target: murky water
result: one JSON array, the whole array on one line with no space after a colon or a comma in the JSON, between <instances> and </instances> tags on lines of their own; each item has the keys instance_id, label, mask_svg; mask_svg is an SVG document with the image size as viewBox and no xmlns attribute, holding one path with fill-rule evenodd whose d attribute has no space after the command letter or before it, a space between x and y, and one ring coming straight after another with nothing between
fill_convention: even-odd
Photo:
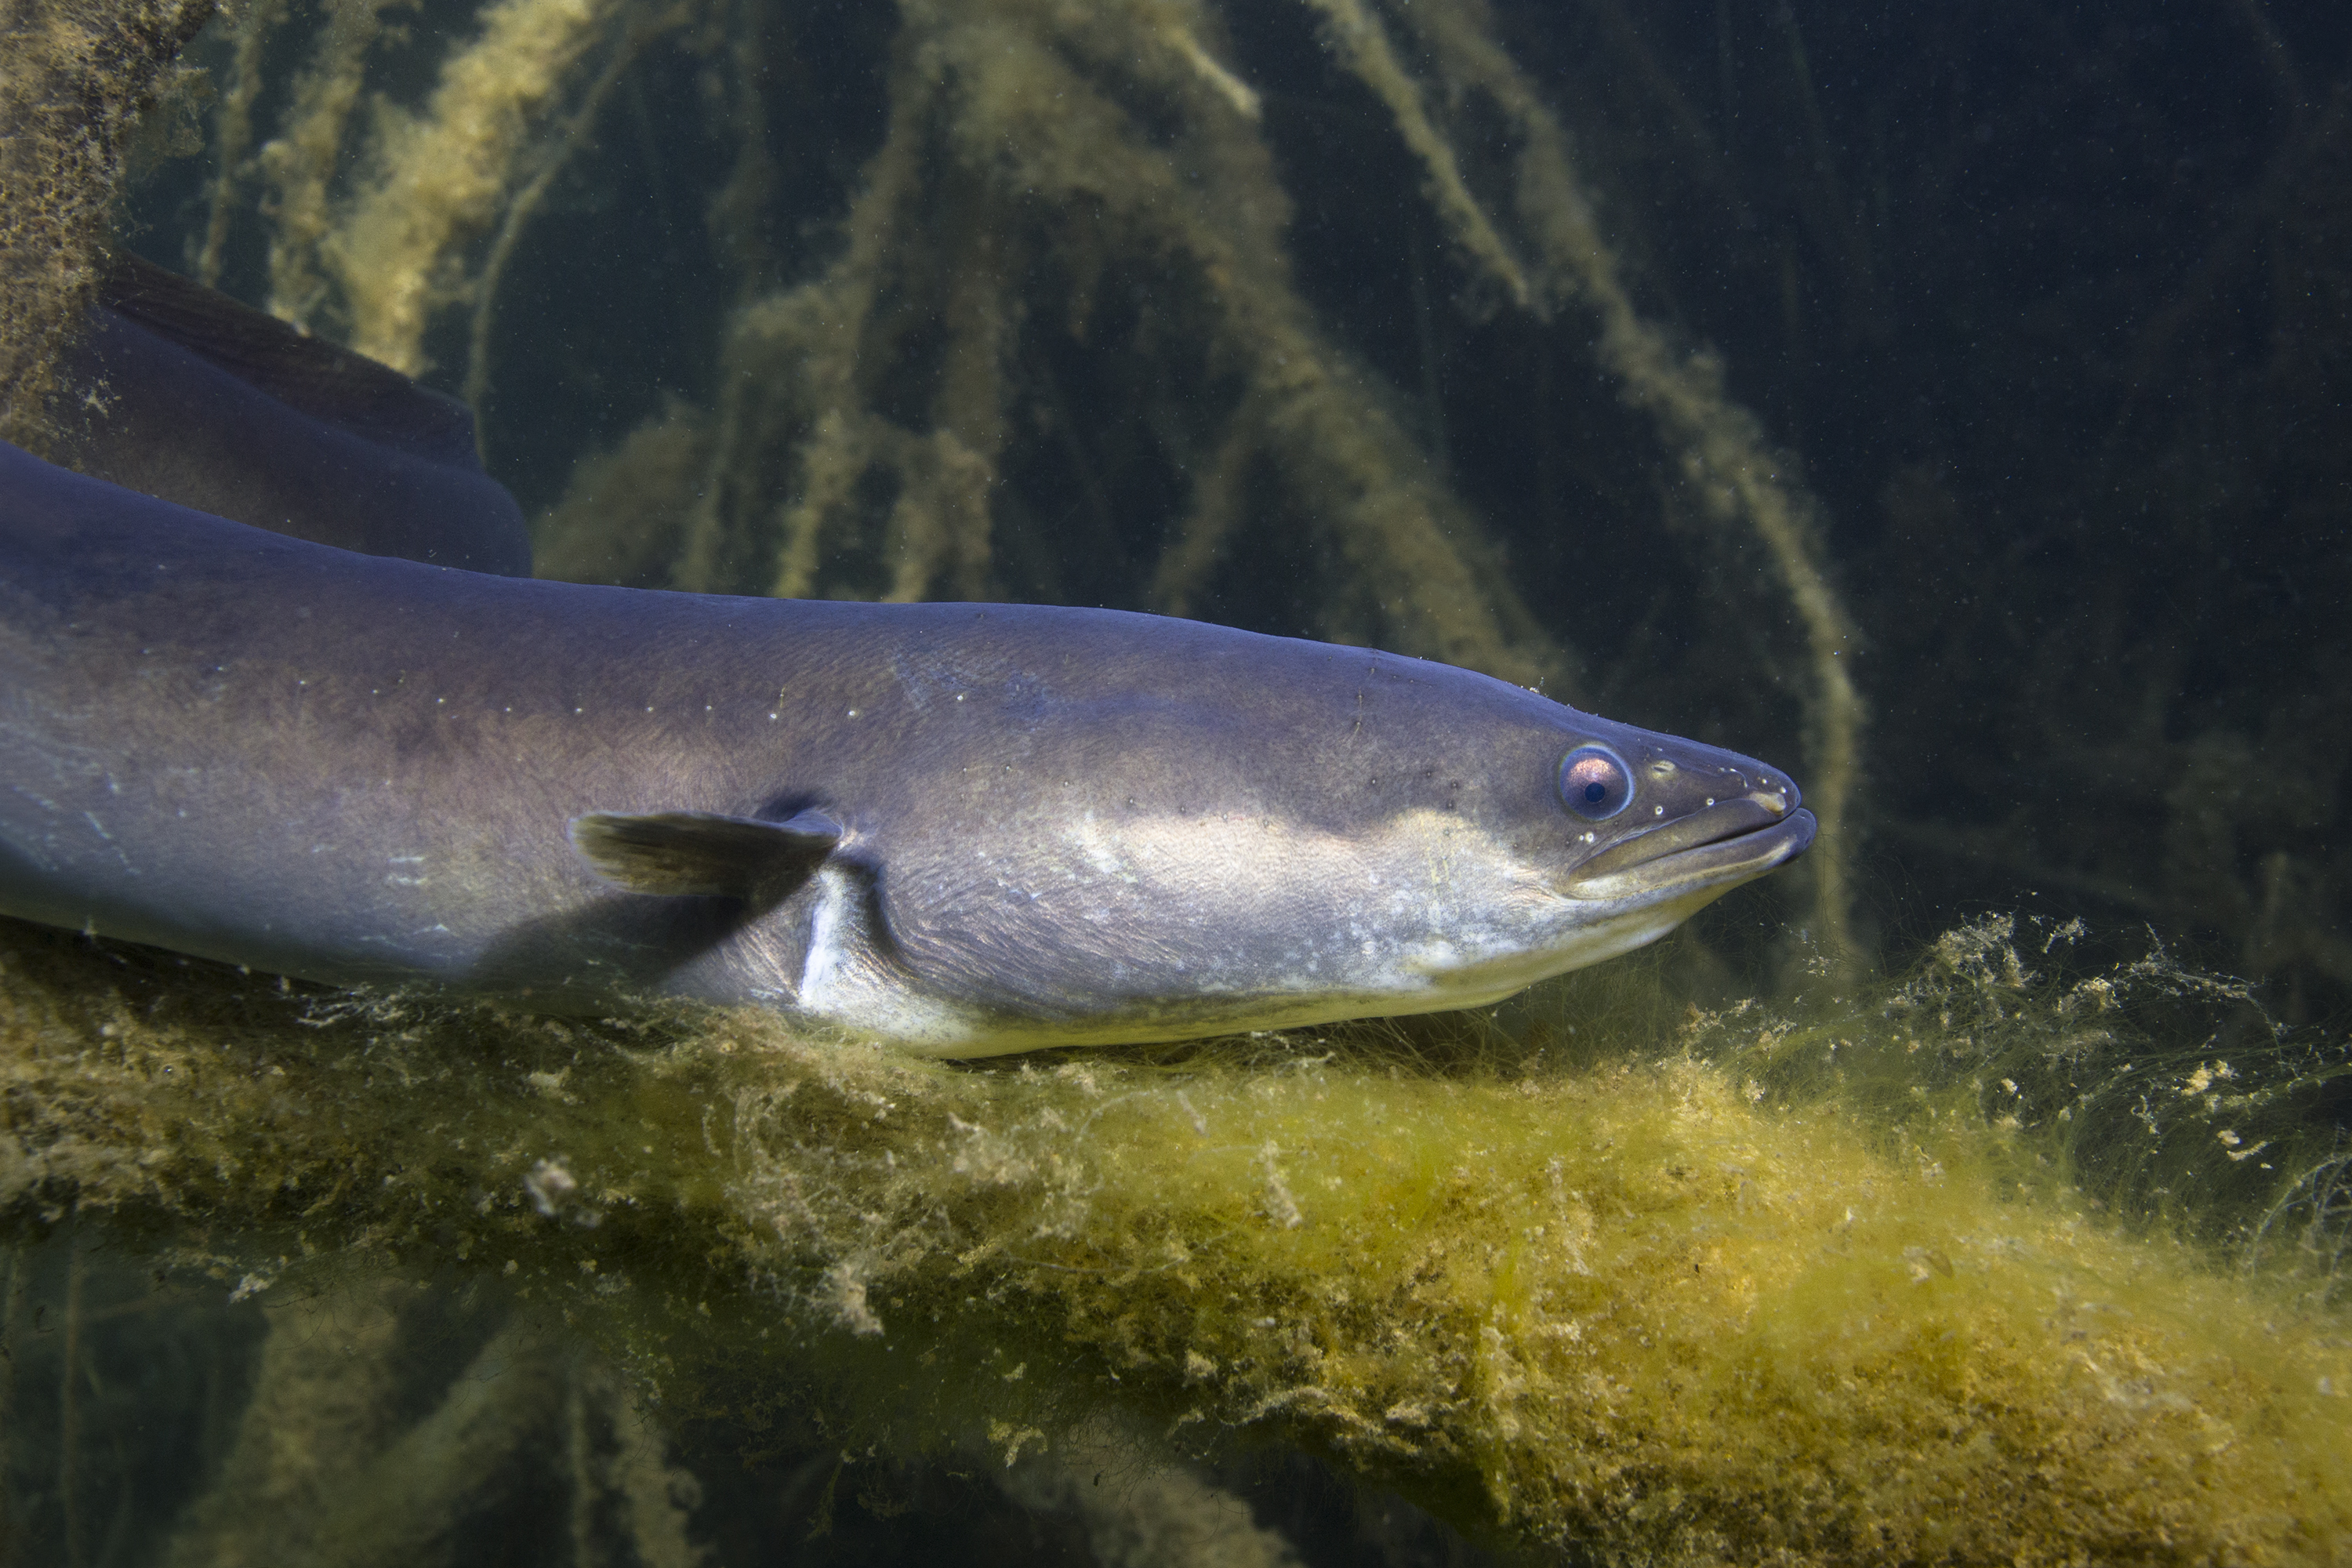
<instances>
[{"instance_id":1,"label":"murky water","mask_svg":"<svg viewBox=\"0 0 2352 1568\"><path fill-rule=\"evenodd\" d=\"M2322 5L1847 11L1696 3L665 5L599 0L349 4L255 4L205 32L134 151L122 242L474 403L485 461L531 514L541 575L706 592L1106 604L1437 657L1790 766L1824 821L1817 850L1653 951L1472 1020L962 1070L904 1063L726 1015L561 1025L413 997L352 999L13 925L0 937L5 1545L23 1563L916 1561L1463 1563L1485 1545L1696 1561L2160 1555L2166 1535L2327 1562L2352 1507L2340 1260L2352 957L2347 647L2352 19Z\"/></svg>"}]
</instances>

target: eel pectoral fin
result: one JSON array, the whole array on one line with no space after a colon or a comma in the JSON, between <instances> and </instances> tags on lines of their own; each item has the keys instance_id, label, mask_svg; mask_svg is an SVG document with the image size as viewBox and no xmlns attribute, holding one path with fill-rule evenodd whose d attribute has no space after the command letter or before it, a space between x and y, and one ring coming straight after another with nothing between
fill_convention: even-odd
<instances>
[{"instance_id":1,"label":"eel pectoral fin","mask_svg":"<svg viewBox=\"0 0 2352 1568\"><path fill-rule=\"evenodd\" d=\"M640 814L589 813L572 819L569 826L573 845L597 876L630 892L658 896L720 896L766 903L782 898L807 878L841 841L844 828L825 814L811 808L782 822L698 812Z\"/></svg>"}]
</instances>

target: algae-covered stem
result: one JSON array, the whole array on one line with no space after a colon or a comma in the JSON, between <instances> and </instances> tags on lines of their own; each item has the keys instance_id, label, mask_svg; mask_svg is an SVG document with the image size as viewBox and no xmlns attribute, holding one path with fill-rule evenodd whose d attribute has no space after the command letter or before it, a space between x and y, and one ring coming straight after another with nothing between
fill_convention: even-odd
<instances>
[{"instance_id":1,"label":"algae-covered stem","mask_svg":"<svg viewBox=\"0 0 2352 1568\"><path fill-rule=\"evenodd\" d=\"M140 115L153 102L173 71L179 52L215 12L215 0L15 0L0 15L0 438L40 450L52 434L47 404L55 390L58 361L94 292L127 140Z\"/></svg>"},{"instance_id":2,"label":"algae-covered stem","mask_svg":"<svg viewBox=\"0 0 2352 1568\"><path fill-rule=\"evenodd\" d=\"M749 1421L778 1402L817 1400L840 1447L908 1454L975 1427L1032 1447L1106 1405L1182 1443L1233 1427L1324 1455L1483 1535L1528 1547L1573 1539L1605 1562L1660 1562L1707 1542L1717 1561L2100 1560L2250 1547L2315 1563L2352 1521L2351 1363L2336 1321L2178 1247L2105 1231L2064 1192L2018 1193L2039 1143L1937 1092L1895 1136L1872 1136L1841 1098L1757 1094L1739 1060L1656 1059L1652 1021L1575 1069L1440 1038L1234 1042L1150 1060L1110 1053L1023 1070L956 1070L798 1036L753 1013L684 1012L625 1032L394 998L329 1008L255 980L10 927L11 985L0 998L1 1131L28 1161L8 1167L8 1202L75 1189L86 1213L179 1235L200 1217L214 1258L292 1256L273 1292L391 1276L464 1282L618 1359L664 1423ZM257 1439L195 1530L268 1513L239 1505L290 1461ZM467 1384L363 1473L396 1480L396 1459L499 1388ZM339 1527L376 1502L321 1475L284 1504ZM358 1384L309 1383L312 1401L398 1385L400 1360L381 1352L346 1362ZM1892 1071L1913 1060L1901 1036L1853 1031L1846 1070ZM2022 1047L2067 1025L2062 1006L2001 993ZM543 1213L527 1182L538 1163L561 1163L578 1195ZM1959 1044L1929 1006L1906 1016L1936 1058ZM1785 1026L1715 1020L1769 1058ZM266 1352L299 1372L307 1337L293 1331ZM536 1370L517 1387L518 1411L547 1392Z\"/></svg>"},{"instance_id":3,"label":"algae-covered stem","mask_svg":"<svg viewBox=\"0 0 2352 1568\"><path fill-rule=\"evenodd\" d=\"M1804 631L1811 675L1809 797L1823 826L1822 842L1812 858L1817 938L1832 960L1850 971L1862 961L1852 931L1850 871L1856 847L1852 809L1861 777L1864 706L1852 674L1858 635L1824 564L1818 508L1792 472L1793 461L1775 454L1757 419L1725 393L1720 366L1710 355L1676 352L1664 331L1638 310L1615 250L1601 237L1559 118L1462 0L1440 0L1404 10L1451 88L1476 87L1504 108L1526 141L1517 154L1516 213L1541 262L1542 288L1534 289L1463 185L1444 141L1429 134L1407 137L1431 168L1439 211L1457 225L1465 249L1538 315L1579 306L1600 316L1599 358L1623 384L1626 401L1654 416L1667 451L1677 455L1706 516L1726 530L1744 522L1763 544ZM1377 26L1352 0L1315 0L1348 20L1342 35L1367 61L1367 79L1408 126L1423 121L1418 94L1385 51L1360 40Z\"/></svg>"}]
</instances>

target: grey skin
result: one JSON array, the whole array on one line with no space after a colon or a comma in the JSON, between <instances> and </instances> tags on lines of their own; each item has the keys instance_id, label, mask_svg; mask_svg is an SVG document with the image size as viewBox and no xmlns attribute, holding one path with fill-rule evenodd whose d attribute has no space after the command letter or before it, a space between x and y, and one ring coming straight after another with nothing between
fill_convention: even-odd
<instances>
[{"instance_id":1,"label":"grey skin","mask_svg":"<svg viewBox=\"0 0 2352 1568\"><path fill-rule=\"evenodd\" d=\"M65 471L9 448L0 459L0 912L327 982L434 981L555 1011L600 1010L656 993L763 1005L940 1056L977 1056L1052 1045L1153 1040L1476 1005L1651 941L1720 895L1801 854L1815 830L1787 776L1748 757L1592 717L1475 673L1385 654L1119 612L961 604L891 605L740 599L527 581L357 554L250 529ZM1562 797L1562 760L1585 745L1609 747L1628 771L1629 805L1588 822Z\"/></svg>"},{"instance_id":2,"label":"grey skin","mask_svg":"<svg viewBox=\"0 0 2352 1568\"><path fill-rule=\"evenodd\" d=\"M480 469L471 411L374 362L315 338L127 253L109 265L85 331L60 369L68 392L58 411L63 429L57 459L76 471L257 527L362 552L528 577L531 569L528 533L513 498Z\"/></svg>"}]
</instances>

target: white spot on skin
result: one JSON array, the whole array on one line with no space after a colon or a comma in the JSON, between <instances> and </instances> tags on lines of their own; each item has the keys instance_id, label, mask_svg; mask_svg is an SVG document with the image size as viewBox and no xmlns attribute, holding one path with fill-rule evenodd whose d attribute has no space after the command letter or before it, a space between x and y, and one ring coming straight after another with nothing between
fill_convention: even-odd
<instances>
[{"instance_id":1,"label":"white spot on skin","mask_svg":"<svg viewBox=\"0 0 2352 1568\"><path fill-rule=\"evenodd\" d=\"M840 867L825 866L817 872L819 893L811 917L806 951L795 999L800 1011L853 1029L868 1030L950 1054L981 1037L972 1021L957 1008L908 989L892 967L876 961L859 910L859 883Z\"/></svg>"},{"instance_id":2,"label":"white spot on skin","mask_svg":"<svg viewBox=\"0 0 2352 1568\"><path fill-rule=\"evenodd\" d=\"M844 961L840 942L845 899L845 878L830 871L819 873L823 890L813 915L805 958L798 989L804 1006L822 1011L827 990L833 985Z\"/></svg>"}]
</instances>

